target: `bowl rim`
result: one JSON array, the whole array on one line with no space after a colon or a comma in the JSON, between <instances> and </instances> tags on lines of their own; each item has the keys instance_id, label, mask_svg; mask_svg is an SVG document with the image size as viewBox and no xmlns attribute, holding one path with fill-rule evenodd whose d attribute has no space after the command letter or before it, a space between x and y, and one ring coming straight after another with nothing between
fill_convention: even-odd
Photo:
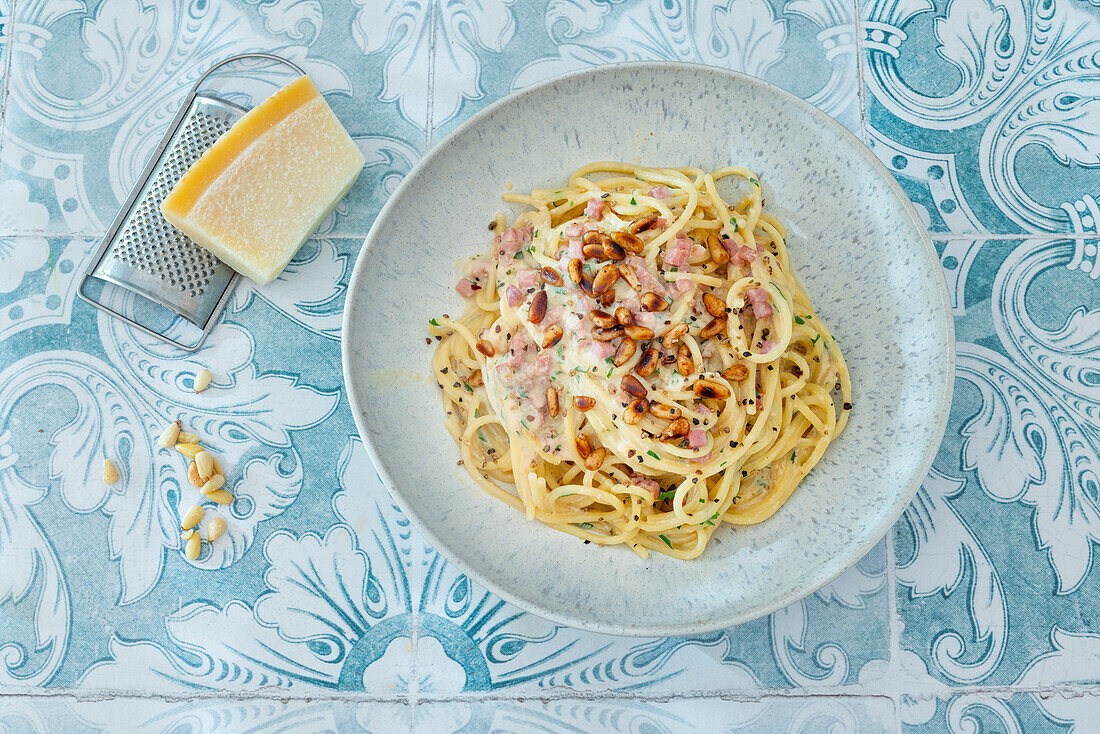
<instances>
[{"instance_id":1,"label":"bowl rim","mask_svg":"<svg viewBox=\"0 0 1100 734\"><path fill-rule=\"evenodd\" d=\"M633 61L605 64L556 76L509 94L481 109L433 145L406 175L379 211L358 253L346 293L341 328L341 359L344 386L359 436L375 468L391 496L411 522L436 551L482 587L524 611L559 624L596 633L632 637L657 637L691 635L721 630L761 618L808 597L850 569L890 532L926 478L945 434L953 392L956 363L956 348L952 307L945 280L939 270L939 256L912 203L888 168L858 136L819 108L783 88L752 75L709 65L672 61ZM348 346L351 306L365 272L365 256L380 224L412 184L458 138L500 110L562 82L624 70L641 72L656 70L708 74L757 88L802 111L816 122L855 145L856 150L898 198L925 247L923 253L933 263L944 320L942 332L946 342L947 361L943 373L938 414L930 441L916 471L885 517L846 552L819 566L813 582L790 591L769 603L743 607L711 619L679 625L610 624L544 608L536 600L525 598L503 587L479 569L470 566L449 548L448 543L410 510L369 437L368 422L360 403L351 373L351 357Z\"/></svg>"}]
</instances>

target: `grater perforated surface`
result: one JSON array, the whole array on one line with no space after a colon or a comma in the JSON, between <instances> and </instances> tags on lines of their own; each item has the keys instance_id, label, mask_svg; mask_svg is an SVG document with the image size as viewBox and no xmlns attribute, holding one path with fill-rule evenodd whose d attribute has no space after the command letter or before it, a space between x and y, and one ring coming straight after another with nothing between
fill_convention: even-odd
<instances>
[{"instance_id":1,"label":"grater perforated surface","mask_svg":"<svg viewBox=\"0 0 1100 734\"><path fill-rule=\"evenodd\" d=\"M204 329L232 283L235 272L166 221L160 212L159 205L192 164L245 113L245 109L219 98L201 94L196 96L171 133L161 153L106 239L103 254L90 275L137 293Z\"/></svg>"},{"instance_id":2,"label":"grater perforated surface","mask_svg":"<svg viewBox=\"0 0 1100 734\"><path fill-rule=\"evenodd\" d=\"M119 234L112 252L112 256L136 268L152 273L191 297L200 297L220 264L216 258L166 221L158 210L162 201L188 169L220 136L230 129L232 122L220 117L198 112L188 118L173 144L166 152L163 164L157 171L126 225Z\"/></svg>"}]
</instances>

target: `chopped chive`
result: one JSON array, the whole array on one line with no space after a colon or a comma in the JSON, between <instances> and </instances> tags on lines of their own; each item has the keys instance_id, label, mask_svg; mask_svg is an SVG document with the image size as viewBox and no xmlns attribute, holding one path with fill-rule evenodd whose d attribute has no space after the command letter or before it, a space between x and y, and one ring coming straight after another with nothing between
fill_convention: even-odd
<instances>
[{"instance_id":1,"label":"chopped chive","mask_svg":"<svg viewBox=\"0 0 1100 734\"><path fill-rule=\"evenodd\" d=\"M609 379L613 373L614 367L610 368L609 369L606 376Z\"/></svg>"},{"instance_id":2,"label":"chopped chive","mask_svg":"<svg viewBox=\"0 0 1100 734\"><path fill-rule=\"evenodd\" d=\"M661 534L658 536L671 550L673 546L671 543L665 535Z\"/></svg>"},{"instance_id":3,"label":"chopped chive","mask_svg":"<svg viewBox=\"0 0 1100 734\"><path fill-rule=\"evenodd\" d=\"M795 316L793 321L797 324L801 325L805 324L805 320L801 317L799 316Z\"/></svg>"},{"instance_id":4,"label":"chopped chive","mask_svg":"<svg viewBox=\"0 0 1100 734\"><path fill-rule=\"evenodd\" d=\"M815 344L817 343L820 338L821 335L819 334L812 339L812 343Z\"/></svg>"},{"instance_id":5,"label":"chopped chive","mask_svg":"<svg viewBox=\"0 0 1100 734\"><path fill-rule=\"evenodd\" d=\"M469 384L464 382L463 385L465 389L469 392L473 393L473 389Z\"/></svg>"},{"instance_id":6,"label":"chopped chive","mask_svg":"<svg viewBox=\"0 0 1100 734\"><path fill-rule=\"evenodd\" d=\"M796 454L796 452L792 452L790 459L790 463L794 463Z\"/></svg>"},{"instance_id":7,"label":"chopped chive","mask_svg":"<svg viewBox=\"0 0 1100 734\"><path fill-rule=\"evenodd\" d=\"M662 501L667 501L675 498L676 490L661 492L658 499Z\"/></svg>"},{"instance_id":8,"label":"chopped chive","mask_svg":"<svg viewBox=\"0 0 1100 734\"><path fill-rule=\"evenodd\" d=\"M636 205L636 201L635 197L632 196L630 204L631 203L632 205Z\"/></svg>"},{"instance_id":9,"label":"chopped chive","mask_svg":"<svg viewBox=\"0 0 1100 734\"><path fill-rule=\"evenodd\" d=\"M434 326L438 327L439 325L436 319L434 318L433 318L429 320L429 323L433 326Z\"/></svg>"},{"instance_id":10,"label":"chopped chive","mask_svg":"<svg viewBox=\"0 0 1100 734\"><path fill-rule=\"evenodd\" d=\"M585 529L589 529L593 527L593 524L589 522L581 522L574 525L579 528ZM566 494L562 496L567 496Z\"/></svg>"},{"instance_id":11,"label":"chopped chive","mask_svg":"<svg viewBox=\"0 0 1100 734\"><path fill-rule=\"evenodd\" d=\"M523 255L523 254L522 250L521 252L517 252L513 257L515 259L522 259Z\"/></svg>"},{"instance_id":12,"label":"chopped chive","mask_svg":"<svg viewBox=\"0 0 1100 734\"><path fill-rule=\"evenodd\" d=\"M658 454L657 454L652 450L648 450L647 453L649 455L654 459L659 460L660 458Z\"/></svg>"}]
</instances>

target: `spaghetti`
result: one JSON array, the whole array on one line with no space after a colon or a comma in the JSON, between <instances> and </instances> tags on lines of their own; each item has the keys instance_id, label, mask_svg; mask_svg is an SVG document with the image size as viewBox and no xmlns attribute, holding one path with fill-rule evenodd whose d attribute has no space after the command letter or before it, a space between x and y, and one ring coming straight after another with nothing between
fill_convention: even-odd
<instances>
[{"instance_id":1,"label":"spaghetti","mask_svg":"<svg viewBox=\"0 0 1100 734\"><path fill-rule=\"evenodd\" d=\"M791 269L784 226L765 212L759 179L748 169L649 168L599 161L575 171L564 188L503 195L504 200L529 207L507 228L502 213L493 220L493 249L472 259L457 289L470 303L462 317L432 319L428 332L440 339L432 363L442 394L447 424L472 478L490 494L551 527L600 545L626 545L645 558L651 550L684 559L698 557L720 524L745 525L762 522L778 510L843 429L851 407L851 384L843 356ZM743 189L738 199L724 199L717 187L722 179Z\"/></svg>"}]
</instances>

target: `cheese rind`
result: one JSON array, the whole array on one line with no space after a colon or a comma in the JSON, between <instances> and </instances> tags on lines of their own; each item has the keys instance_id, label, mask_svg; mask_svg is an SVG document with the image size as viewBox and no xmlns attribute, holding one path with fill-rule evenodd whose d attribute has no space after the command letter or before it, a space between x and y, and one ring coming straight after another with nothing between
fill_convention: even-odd
<instances>
[{"instance_id":1,"label":"cheese rind","mask_svg":"<svg viewBox=\"0 0 1100 734\"><path fill-rule=\"evenodd\" d=\"M244 116L192 165L161 204L161 211L167 220L232 268L261 285L271 282L350 188L366 160L309 78L304 75L280 90Z\"/></svg>"}]
</instances>

